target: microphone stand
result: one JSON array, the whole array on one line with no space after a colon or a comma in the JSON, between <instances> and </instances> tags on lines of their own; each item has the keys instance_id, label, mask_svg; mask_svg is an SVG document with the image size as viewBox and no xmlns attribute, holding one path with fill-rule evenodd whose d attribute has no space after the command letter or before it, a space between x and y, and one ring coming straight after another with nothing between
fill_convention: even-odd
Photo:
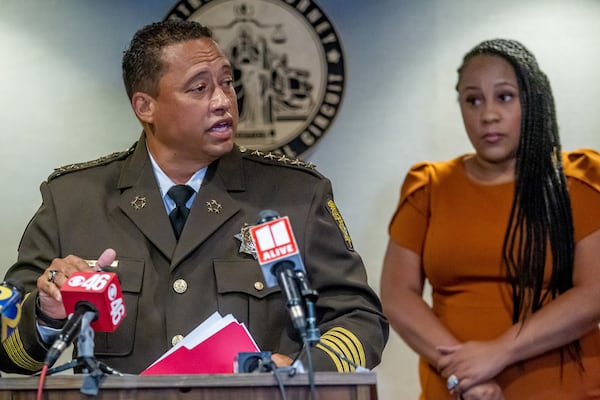
<instances>
[{"instance_id":1,"label":"microphone stand","mask_svg":"<svg viewBox=\"0 0 600 400\"><path fill-rule=\"evenodd\" d=\"M316 290L312 289L304 271L300 270L295 270L295 279L303 299L306 313L306 326L303 337L303 346L301 352L305 350L308 367L308 375L311 395L311 399L316 399L316 389L314 379L314 370L312 362L312 355L310 349L320 341L320 331L316 324L315 302L318 298L318 294Z\"/></svg>"},{"instance_id":2,"label":"microphone stand","mask_svg":"<svg viewBox=\"0 0 600 400\"><path fill-rule=\"evenodd\" d=\"M94 331L91 327L91 322L97 317L94 311L88 311L82 316L80 332L78 336L78 344L77 348L78 356L74 359L60 366L55 367L48 370L47 375L49 375L69 369L79 367L86 374L80 390L83 394L95 396L98 395L100 385L107 374L123 376L123 374L102 362L95 359L94 354Z\"/></svg>"},{"instance_id":3,"label":"microphone stand","mask_svg":"<svg viewBox=\"0 0 600 400\"><path fill-rule=\"evenodd\" d=\"M85 394L96 396L98 393L100 384L105 377L104 373L101 369L99 364L94 357L94 332L90 325L92 319L88 318L88 313L86 313L82 319L81 330L78 339L78 355L77 359L84 373L88 373L85 377L80 391Z\"/></svg>"},{"instance_id":4,"label":"microphone stand","mask_svg":"<svg viewBox=\"0 0 600 400\"><path fill-rule=\"evenodd\" d=\"M317 291L311 288L307 278L304 272L300 270L295 270L295 277L299 287L301 296L303 297L307 317L306 318L306 334L303 338L304 341L311 346L316 345L320 339L320 332L316 324L315 306L314 304L318 297Z\"/></svg>"},{"instance_id":5,"label":"microphone stand","mask_svg":"<svg viewBox=\"0 0 600 400\"><path fill-rule=\"evenodd\" d=\"M310 398L313 400L317 398L316 389L314 379L314 370L312 362L311 348L320 344L341 359L355 367L356 372L368 371L369 370L358 365L349 359L343 354L320 340L320 331L317 325L316 318L315 303L318 298L318 292L311 287L304 271L300 270L294 270L294 283L297 284L302 298L306 316L306 324L304 329L298 329L300 335L302 340L302 348L291 365L291 367L276 367L273 371L278 382L280 381L277 374L279 370L287 370L290 377L294 376L299 368L303 370L300 359L305 352L308 365L308 376L310 388ZM286 400L285 392L280 382L280 389L283 400ZM299 367L296 363L300 363Z\"/></svg>"}]
</instances>

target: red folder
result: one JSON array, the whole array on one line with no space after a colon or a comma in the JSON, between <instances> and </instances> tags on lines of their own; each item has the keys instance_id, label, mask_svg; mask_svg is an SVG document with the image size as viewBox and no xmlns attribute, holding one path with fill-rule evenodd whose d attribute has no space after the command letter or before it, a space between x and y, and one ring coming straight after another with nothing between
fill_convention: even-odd
<instances>
[{"instance_id":1,"label":"red folder","mask_svg":"<svg viewBox=\"0 0 600 400\"><path fill-rule=\"evenodd\" d=\"M211 335L198 343L184 344L166 354L141 373L141 375L176 374L199 374L234 373L234 361L239 352L258 352L258 348L244 325L234 320L228 323Z\"/></svg>"}]
</instances>

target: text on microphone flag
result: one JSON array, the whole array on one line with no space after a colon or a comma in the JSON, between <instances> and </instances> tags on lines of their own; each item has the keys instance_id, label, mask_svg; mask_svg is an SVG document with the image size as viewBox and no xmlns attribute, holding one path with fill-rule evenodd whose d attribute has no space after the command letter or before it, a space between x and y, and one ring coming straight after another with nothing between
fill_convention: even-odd
<instances>
[{"instance_id":1,"label":"text on microphone flag","mask_svg":"<svg viewBox=\"0 0 600 400\"><path fill-rule=\"evenodd\" d=\"M126 313L123 297L118 279L117 274L110 272L74 272L70 277L66 283L61 289L61 293L63 297L63 301L67 314L73 313L79 301L88 301L93 304L98 308L99 318L90 325L94 330L100 332L113 332L120 324L125 317Z\"/></svg>"},{"instance_id":2,"label":"text on microphone flag","mask_svg":"<svg viewBox=\"0 0 600 400\"><path fill-rule=\"evenodd\" d=\"M267 222L260 225L254 226L249 229L255 246L258 259L260 264L273 262L290 256L298 253L298 249L291 227L288 216Z\"/></svg>"}]
</instances>

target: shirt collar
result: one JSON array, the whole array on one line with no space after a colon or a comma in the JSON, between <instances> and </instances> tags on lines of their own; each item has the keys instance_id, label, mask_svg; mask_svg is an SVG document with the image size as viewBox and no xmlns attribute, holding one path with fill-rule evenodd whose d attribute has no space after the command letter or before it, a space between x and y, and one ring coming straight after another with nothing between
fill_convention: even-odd
<instances>
[{"instance_id":1,"label":"shirt collar","mask_svg":"<svg viewBox=\"0 0 600 400\"><path fill-rule=\"evenodd\" d=\"M148 148L147 150L151 163L153 171L160 189L162 199L168 212L170 212L175 206L173 201L167 194L168 190L175 184L160 167L156 162ZM185 184L191 187L197 193L199 190L208 167L204 167L194 173L190 179ZM195 193L190 199L187 204L189 208L195 197Z\"/></svg>"}]
</instances>

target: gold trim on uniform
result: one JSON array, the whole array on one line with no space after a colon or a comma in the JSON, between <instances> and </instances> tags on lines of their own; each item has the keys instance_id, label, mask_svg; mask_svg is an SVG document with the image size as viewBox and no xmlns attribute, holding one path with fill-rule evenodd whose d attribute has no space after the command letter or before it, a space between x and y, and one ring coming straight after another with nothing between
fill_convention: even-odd
<instances>
[{"instance_id":1,"label":"gold trim on uniform","mask_svg":"<svg viewBox=\"0 0 600 400\"><path fill-rule=\"evenodd\" d=\"M348 366L350 365L346 362L345 361L343 366L341 360L341 359L331 351L322 345L317 343L316 347L323 351L331 358L335 365L338 372L342 373L343 372L350 372L348 368L343 368Z\"/></svg>"},{"instance_id":2,"label":"gold trim on uniform","mask_svg":"<svg viewBox=\"0 0 600 400\"><path fill-rule=\"evenodd\" d=\"M24 349L24 347L20 337L20 332L18 327L2 344L7 354L13 363L22 368L33 372L38 371L42 368L43 363L32 358Z\"/></svg>"},{"instance_id":3,"label":"gold trim on uniform","mask_svg":"<svg viewBox=\"0 0 600 400\"><path fill-rule=\"evenodd\" d=\"M78 163L69 164L61 167L55 168L54 172L49 176L48 181L49 181L59 176L72 172L97 166L104 165L116 160L122 159L124 158L133 152L137 144L137 143L127 150L122 152L115 152L105 156L103 156L95 160Z\"/></svg>"},{"instance_id":4,"label":"gold trim on uniform","mask_svg":"<svg viewBox=\"0 0 600 400\"><path fill-rule=\"evenodd\" d=\"M94 166L101 165L106 162L114 159L121 155L122 152L115 152L105 156L103 156L95 160L77 163L70 164L55 168L55 173L59 174L71 171L89 168Z\"/></svg>"},{"instance_id":5,"label":"gold trim on uniform","mask_svg":"<svg viewBox=\"0 0 600 400\"><path fill-rule=\"evenodd\" d=\"M134 207L135 210L139 210L145 208L147 201L145 196L142 196L136 195L134 199L132 200L130 204Z\"/></svg>"},{"instance_id":6,"label":"gold trim on uniform","mask_svg":"<svg viewBox=\"0 0 600 400\"><path fill-rule=\"evenodd\" d=\"M96 266L97 260L84 260L90 267L95 268ZM115 260L107 267L110 267L117 268L119 264L119 260ZM108 266L103 266L106 267Z\"/></svg>"},{"instance_id":7,"label":"gold trim on uniform","mask_svg":"<svg viewBox=\"0 0 600 400\"><path fill-rule=\"evenodd\" d=\"M321 341L338 352L357 365L366 367L366 358L363 346L359 339L350 330L340 327L335 327L324 333L321 337ZM339 357L332 351L328 349L322 344L317 344L316 347L326 352L331 358L335 364L339 372L351 372L355 370L354 366Z\"/></svg>"},{"instance_id":8,"label":"gold trim on uniform","mask_svg":"<svg viewBox=\"0 0 600 400\"><path fill-rule=\"evenodd\" d=\"M357 352L355 346L349 346L345 340L345 336L341 335L336 335L336 332L330 332L324 341L339 352L343 354L350 360L356 364L360 365L360 357ZM348 371L344 372L350 372L354 370L354 367L349 363L345 362L347 365Z\"/></svg>"},{"instance_id":9,"label":"gold trim on uniform","mask_svg":"<svg viewBox=\"0 0 600 400\"><path fill-rule=\"evenodd\" d=\"M353 243L348 230L345 224L345 222L335 203L333 199L332 199L327 202L327 206L333 218L337 224L341 234L347 247L349 251L354 251Z\"/></svg>"},{"instance_id":10,"label":"gold trim on uniform","mask_svg":"<svg viewBox=\"0 0 600 400\"><path fill-rule=\"evenodd\" d=\"M263 152L259 150L253 149L249 149L243 146L238 146L239 150L241 154L247 153L253 156L267 160L278 162L284 165L290 165L297 166L312 170L316 170L316 165L309 162L305 162L297 158L290 158L285 155L278 152Z\"/></svg>"},{"instance_id":11,"label":"gold trim on uniform","mask_svg":"<svg viewBox=\"0 0 600 400\"><path fill-rule=\"evenodd\" d=\"M207 211L210 213L214 213L218 214L220 213L222 209L222 205L215 200L213 198L211 201L207 202L206 201Z\"/></svg>"}]
</instances>

